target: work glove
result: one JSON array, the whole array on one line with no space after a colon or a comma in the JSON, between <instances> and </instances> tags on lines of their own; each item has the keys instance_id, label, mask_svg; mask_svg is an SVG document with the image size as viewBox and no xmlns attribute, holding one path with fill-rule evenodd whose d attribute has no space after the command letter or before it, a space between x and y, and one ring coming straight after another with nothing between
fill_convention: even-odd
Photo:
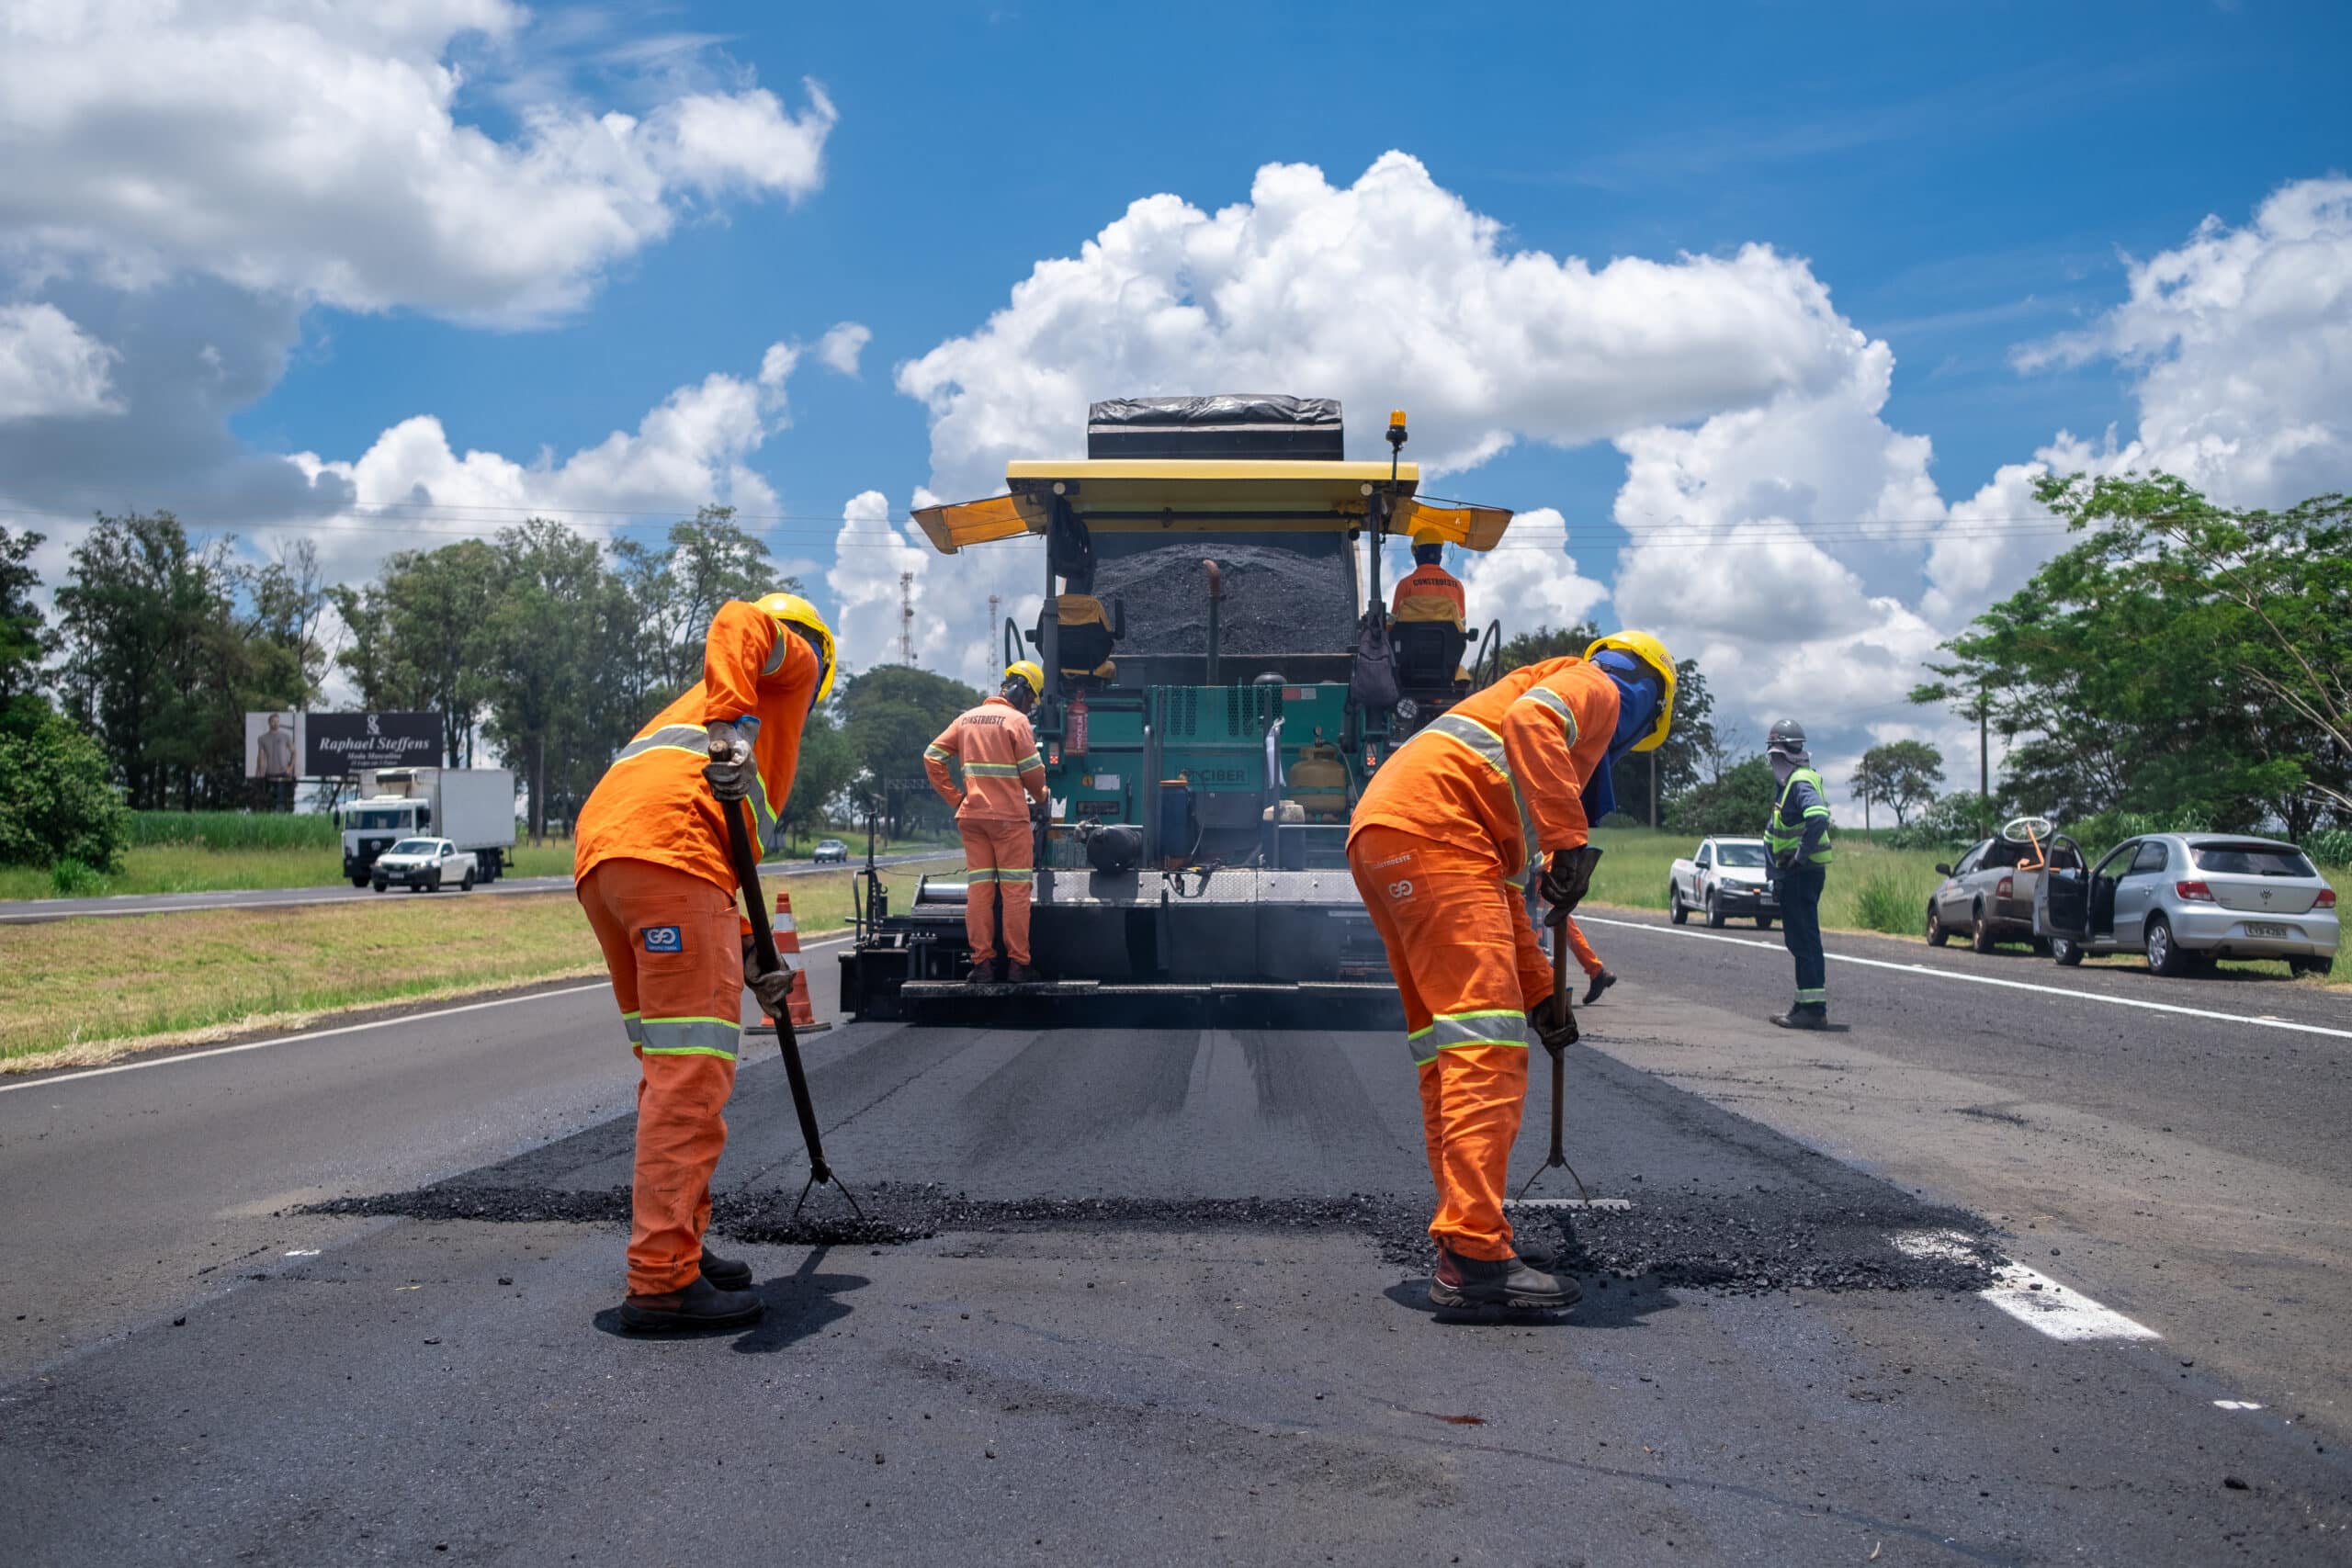
<instances>
[{"instance_id":1,"label":"work glove","mask_svg":"<svg viewBox=\"0 0 2352 1568\"><path fill-rule=\"evenodd\" d=\"M1603 852L1588 844L1577 849L1555 851L1538 882L1539 890L1553 907L1545 918L1546 926L1560 927L1589 889L1593 873Z\"/></svg>"},{"instance_id":2,"label":"work glove","mask_svg":"<svg viewBox=\"0 0 2352 1568\"><path fill-rule=\"evenodd\" d=\"M1530 1021L1545 1049L1556 1057L1566 1046L1578 1042L1579 1034L1572 1006L1563 997L1546 996L1528 1014Z\"/></svg>"},{"instance_id":3,"label":"work glove","mask_svg":"<svg viewBox=\"0 0 2352 1568\"><path fill-rule=\"evenodd\" d=\"M793 974L787 967L747 976L747 985L758 999L763 1015L772 1019L788 1018L787 1009L792 991Z\"/></svg>"},{"instance_id":4,"label":"work glove","mask_svg":"<svg viewBox=\"0 0 2352 1568\"><path fill-rule=\"evenodd\" d=\"M708 725L707 730L710 760L704 772L717 800L730 803L749 798L754 776L751 745L732 723L722 721Z\"/></svg>"},{"instance_id":5,"label":"work glove","mask_svg":"<svg viewBox=\"0 0 2352 1568\"><path fill-rule=\"evenodd\" d=\"M1777 852L1773 858L1773 864L1776 870L1783 874L1792 869L1797 863L1797 851L1792 848Z\"/></svg>"}]
</instances>

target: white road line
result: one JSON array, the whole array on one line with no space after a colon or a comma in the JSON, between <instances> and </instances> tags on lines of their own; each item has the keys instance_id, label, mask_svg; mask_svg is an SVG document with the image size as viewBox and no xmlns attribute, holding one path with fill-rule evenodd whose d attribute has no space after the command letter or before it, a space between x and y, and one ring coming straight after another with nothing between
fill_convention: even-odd
<instances>
[{"instance_id":1,"label":"white road line","mask_svg":"<svg viewBox=\"0 0 2352 1568\"><path fill-rule=\"evenodd\" d=\"M2048 1337L2066 1342L2160 1340L2160 1334L2025 1266L2007 1260L1994 1268L1995 1285L1978 1293L1984 1301ZM1897 1249L1914 1258L1973 1261L1978 1257L1969 1238L1947 1231L1898 1234L1892 1240Z\"/></svg>"},{"instance_id":2,"label":"white road line","mask_svg":"<svg viewBox=\"0 0 2352 1568\"><path fill-rule=\"evenodd\" d=\"M2211 1402L2215 1408L2226 1411L2259 1411L2265 1407L2261 1403L2224 1399L2218 1399Z\"/></svg>"},{"instance_id":3,"label":"white road line","mask_svg":"<svg viewBox=\"0 0 2352 1568\"><path fill-rule=\"evenodd\" d=\"M143 1059L0 1085L0 1093L51 1088L70 1082L146 1068L182 1064L286 1044L334 1037L399 1025L408 1025L497 1008L605 989L607 982L600 981L552 990L533 992L421 1012L205 1050L153 1055ZM809 941L803 949L830 945L848 940L848 933Z\"/></svg>"},{"instance_id":4,"label":"white road line","mask_svg":"<svg viewBox=\"0 0 2352 1568\"><path fill-rule=\"evenodd\" d=\"M1828 951L1826 956L1831 963L1846 963L1900 973L2065 998L2083 1001L2324 1036L2352 1041L2352 1031L2289 1021L2267 1015L2245 1015L1964 973L1931 964L1897 963ZM1784 953L1783 944L1645 922L1617 919L1593 915L1578 915L1578 923L1608 926L1731 944L1774 953Z\"/></svg>"}]
</instances>

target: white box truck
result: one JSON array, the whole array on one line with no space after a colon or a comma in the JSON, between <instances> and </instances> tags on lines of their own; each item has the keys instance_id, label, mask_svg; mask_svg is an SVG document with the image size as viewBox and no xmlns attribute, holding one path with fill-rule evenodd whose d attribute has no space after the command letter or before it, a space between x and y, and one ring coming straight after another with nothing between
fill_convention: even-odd
<instances>
[{"instance_id":1,"label":"white box truck","mask_svg":"<svg viewBox=\"0 0 2352 1568\"><path fill-rule=\"evenodd\" d=\"M356 887L368 886L376 859L401 839L425 835L447 840L473 854L479 881L492 882L503 874L515 841L515 782L512 770L417 767L363 771L358 777L358 797L339 810L344 871Z\"/></svg>"}]
</instances>

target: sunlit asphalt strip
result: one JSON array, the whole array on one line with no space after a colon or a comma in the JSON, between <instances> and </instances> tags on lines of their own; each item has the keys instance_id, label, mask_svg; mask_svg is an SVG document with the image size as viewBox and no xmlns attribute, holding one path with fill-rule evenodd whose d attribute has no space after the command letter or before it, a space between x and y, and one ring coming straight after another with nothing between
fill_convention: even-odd
<instances>
[{"instance_id":1,"label":"sunlit asphalt strip","mask_svg":"<svg viewBox=\"0 0 2352 1568\"><path fill-rule=\"evenodd\" d=\"M2352 1032L2278 1019L2245 1015L1963 973L1928 964L1896 963L1831 952L1826 953L1829 962L1850 964L1905 974L2036 993L2083 1001L2305 1033L2352 1041ZM1579 914L1577 923L1611 926L1679 937L1723 942L1776 953L1784 952L1782 944L1657 924Z\"/></svg>"},{"instance_id":2,"label":"sunlit asphalt strip","mask_svg":"<svg viewBox=\"0 0 2352 1568\"><path fill-rule=\"evenodd\" d=\"M204 1050L155 1055L144 1059L0 1085L0 1093L54 1087L74 1081L152 1067L181 1064L291 1043L318 1040L393 1026L405 1026L492 1009L605 989L607 983L600 981L552 990L538 991L364 1022ZM802 951L848 941L847 933L808 941Z\"/></svg>"},{"instance_id":3,"label":"sunlit asphalt strip","mask_svg":"<svg viewBox=\"0 0 2352 1568\"><path fill-rule=\"evenodd\" d=\"M1978 1293L1984 1300L2049 1337L2064 1341L2142 1341L2161 1339L2158 1333L2023 1265L2007 1261L1994 1267L1995 1285ZM1974 1245L1967 1235L1920 1231L1894 1236L1894 1247L1910 1257L1970 1261L1977 1257Z\"/></svg>"}]
</instances>

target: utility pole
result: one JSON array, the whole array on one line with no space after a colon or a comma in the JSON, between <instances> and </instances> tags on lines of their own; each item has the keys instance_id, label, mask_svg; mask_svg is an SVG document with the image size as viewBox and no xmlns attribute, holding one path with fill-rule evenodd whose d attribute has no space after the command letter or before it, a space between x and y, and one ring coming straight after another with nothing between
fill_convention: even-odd
<instances>
[{"instance_id":1,"label":"utility pole","mask_svg":"<svg viewBox=\"0 0 2352 1568\"><path fill-rule=\"evenodd\" d=\"M1654 830L1659 827L1659 796L1657 750L1653 750L1647 754L1649 768L1649 826Z\"/></svg>"},{"instance_id":2,"label":"utility pole","mask_svg":"<svg viewBox=\"0 0 2352 1568\"><path fill-rule=\"evenodd\" d=\"M914 619L913 594L914 574L910 570L903 570L899 578L901 593L901 630L899 639L899 651L902 664L912 666L915 662L911 630Z\"/></svg>"},{"instance_id":3,"label":"utility pole","mask_svg":"<svg viewBox=\"0 0 2352 1568\"><path fill-rule=\"evenodd\" d=\"M991 640L1000 636L1000 595L992 593L988 597L989 617L989 636Z\"/></svg>"},{"instance_id":4,"label":"utility pole","mask_svg":"<svg viewBox=\"0 0 2352 1568\"><path fill-rule=\"evenodd\" d=\"M1980 682L1978 708L1980 730L1980 803L1989 805L1988 706L1983 686Z\"/></svg>"}]
</instances>

